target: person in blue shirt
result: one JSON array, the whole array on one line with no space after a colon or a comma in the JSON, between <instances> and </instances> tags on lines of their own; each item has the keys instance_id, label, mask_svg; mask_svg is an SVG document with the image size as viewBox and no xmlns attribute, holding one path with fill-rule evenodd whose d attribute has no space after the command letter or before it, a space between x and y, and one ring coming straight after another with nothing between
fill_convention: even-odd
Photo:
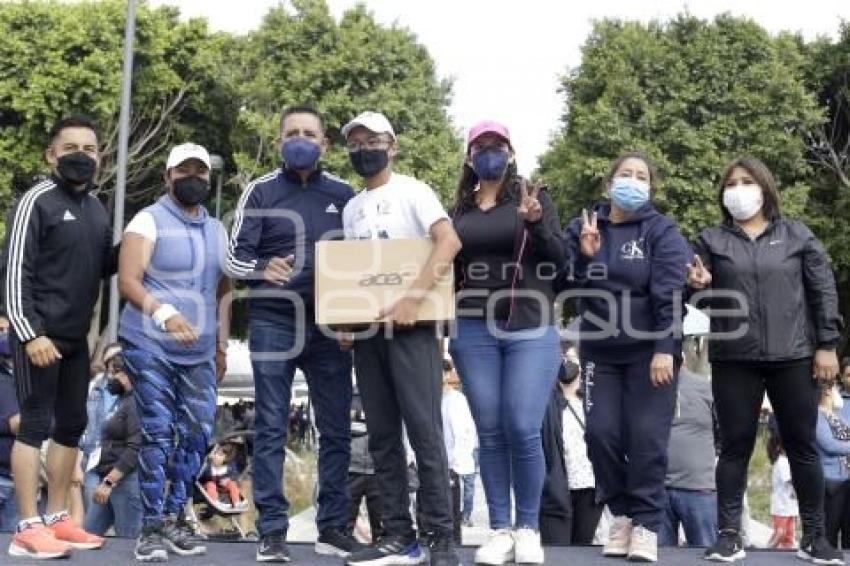
<instances>
[{"instance_id":1,"label":"person in blue shirt","mask_svg":"<svg viewBox=\"0 0 850 566\"><path fill-rule=\"evenodd\" d=\"M352 354L341 351L336 339L326 336L314 322L314 245L317 241L342 237L342 211L355 193L349 184L323 170L319 161L328 147L322 115L309 106L293 106L283 112L280 127L281 166L248 185L238 203L226 258L230 272L249 285L249 345L252 357L256 401L253 476L253 498L259 513L257 524L260 540L256 557L258 561L287 561L290 557L286 542L289 503L282 489L285 451L292 383L296 368L304 371L320 437L318 456L319 479L317 524L320 535L314 550L319 553L346 557L361 546L346 530L348 502L347 481L350 456L349 414L352 395Z\"/></svg>"},{"instance_id":2,"label":"person in blue shirt","mask_svg":"<svg viewBox=\"0 0 850 566\"><path fill-rule=\"evenodd\" d=\"M218 302L230 292L230 280L224 275L221 258L227 241L223 224L209 215L201 203L209 196L210 158L206 148L187 142L172 148L166 164L165 181L167 191L157 202L139 212L125 229L119 265L119 288L127 302L120 319L119 334L127 373L130 377L142 433L138 468L143 510L143 527L135 548L136 559L146 561L167 559L168 550L179 555L202 555L207 549L194 538L187 523L180 518L211 440L216 406L216 376L224 373L222 344L226 344L229 311Z\"/></svg>"},{"instance_id":3,"label":"person in blue shirt","mask_svg":"<svg viewBox=\"0 0 850 566\"><path fill-rule=\"evenodd\" d=\"M846 506L850 503L850 423L841 418L840 414L835 411L835 398L838 394L830 381L822 385L816 430L817 449L823 470L825 489L824 511L825 535L830 544L838 548L839 534L843 535L843 518Z\"/></svg>"},{"instance_id":4,"label":"person in blue shirt","mask_svg":"<svg viewBox=\"0 0 850 566\"><path fill-rule=\"evenodd\" d=\"M15 384L11 369L11 360L8 335L9 323L5 317L0 317L0 532L13 532L17 526L18 516L15 495L14 483L11 474L11 452L20 424L20 417Z\"/></svg>"},{"instance_id":5,"label":"person in blue shirt","mask_svg":"<svg viewBox=\"0 0 850 566\"><path fill-rule=\"evenodd\" d=\"M560 287L571 287L583 293L576 305L581 317L581 353L588 452L596 479L597 497L609 506L614 518L604 555L646 561L657 561L657 536L665 507L665 480L668 440L674 413L678 370L681 363L681 328L687 264L691 257L690 248L673 221L656 210L650 199L658 177L647 155L637 152L623 155L614 161L602 186L611 199L570 222L566 234L570 264L560 281Z\"/></svg>"}]
</instances>

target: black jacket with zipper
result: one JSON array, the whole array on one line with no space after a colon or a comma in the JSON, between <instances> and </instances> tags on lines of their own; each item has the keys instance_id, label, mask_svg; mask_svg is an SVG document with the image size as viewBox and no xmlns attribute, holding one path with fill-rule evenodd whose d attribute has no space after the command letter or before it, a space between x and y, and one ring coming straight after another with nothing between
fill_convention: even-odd
<instances>
[{"instance_id":1,"label":"black jacket with zipper","mask_svg":"<svg viewBox=\"0 0 850 566\"><path fill-rule=\"evenodd\" d=\"M88 334L93 308L99 294L101 279L116 272L118 247L113 248L109 216L101 202L87 190L79 192L59 179L51 178L36 184L21 196L10 211L6 226L6 236L3 251L3 303L5 312L19 341L25 343L39 336L78 341Z\"/></svg>"},{"instance_id":2,"label":"black jacket with zipper","mask_svg":"<svg viewBox=\"0 0 850 566\"><path fill-rule=\"evenodd\" d=\"M699 301L697 306L709 306L719 309L733 309L745 306L749 313L736 316L716 315L711 317L712 333L731 333L737 330L742 335L732 339L713 339L709 353L711 362L736 361L780 361L810 358L818 348L834 349L840 340L843 322L839 313L835 279L822 245L807 226L799 221L781 217L769 225L762 234L753 240L741 229L733 224L725 224L703 230L694 244L694 249L712 275L711 291L736 292L739 298L715 297Z\"/></svg>"},{"instance_id":3,"label":"black jacket with zipper","mask_svg":"<svg viewBox=\"0 0 850 566\"><path fill-rule=\"evenodd\" d=\"M538 197L542 211L541 219L536 222L523 222L517 214L512 259L508 265L511 283L506 296L497 301L494 310L498 318L504 318L506 328L510 330L527 329L556 323L554 311L555 294L553 284L557 272L566 263L566 249L561 233L561 225L553 202L547 190L543 188ZM455 278L457 291L463 291L469 265L476 262L478 258L472 257L462 249L455 258ZM501 196L498 205L507 202L519 207L519 181ZM456 224L461 221L465 209L461 206L454 209L451 220ZM466 207L476 206L467 202Z\"/></svg>"}]
</instances>

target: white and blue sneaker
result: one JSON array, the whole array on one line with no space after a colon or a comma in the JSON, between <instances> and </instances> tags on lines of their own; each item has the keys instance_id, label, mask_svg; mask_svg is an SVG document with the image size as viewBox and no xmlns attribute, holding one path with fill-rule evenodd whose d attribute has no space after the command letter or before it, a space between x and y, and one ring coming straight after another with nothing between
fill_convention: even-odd
<instances>
[{"instance_id":1,"label":"white and blue sneaker","mask_svg":"<svg viewBox=\"0 0 850 566\"><path fill-rule=\"evenodd\" d=\"M392 535L381 537L377 543L349 555L345 563L349 566L378 566L401 565L413 565L425 563L428 559L427 555L423 551L415 535L406 536Z\"/></svg>"}]
</instances>

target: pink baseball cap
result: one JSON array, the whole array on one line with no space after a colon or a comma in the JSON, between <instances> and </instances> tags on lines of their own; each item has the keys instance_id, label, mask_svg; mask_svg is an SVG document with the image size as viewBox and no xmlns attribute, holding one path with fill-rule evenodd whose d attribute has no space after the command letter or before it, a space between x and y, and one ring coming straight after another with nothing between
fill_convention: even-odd
<instances>
[{"instance_id":1,"label":"pink baseball cap","mask_svg":"<svg viewBox=\"0 0 850 566\"><path fill-rule=\"evenodd\" d=\"M494 134L504 139L510 145L511 141L509 132L507 127L500 123L490 120L485 120L478 123L472 127L469 133L467 143L467 150L480 136L487 134Z\"/></svg>"}]
</instances>

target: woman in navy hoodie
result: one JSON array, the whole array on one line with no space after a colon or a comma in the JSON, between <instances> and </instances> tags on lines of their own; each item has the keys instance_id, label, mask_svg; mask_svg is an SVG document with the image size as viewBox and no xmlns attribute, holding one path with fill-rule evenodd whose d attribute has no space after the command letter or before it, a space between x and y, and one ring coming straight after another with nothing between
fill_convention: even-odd
<instances>
[{"instance_id":1,"label":"woman in navy hoodie","mask_svg":"<svg viewBox=\"0 0 850 566\"><path fill-rule=\"evenodd\" d=\"M477 551L475 561L480 564L543 563L544 555L539 536L539 509L545 474L541 427L546 406L556 379L560 361L559 337L554 322L554 294L552 282L565 257L558 216L546 191L528 187L526 181L517 176L514 154L507 128L495 122L482 122L471 129L453 216L454 224L463 246L456 259L456 271L459 284L457 333L449 348L462 381L479 437L481 475L488 505L492 535ZM515 522L511 522L511 490L515 500Z\"/></svg>"},{"instance_id":2,"label":"woman in navy hoodie","mask_svg":"<svg viewBox=\"0 0 850 566\"><path fill-rule=\"evenodd\" d=\"M588 453L596 476L597 495L615 516L603 555L643 561L657 561L657 536L664 507L667 446L676 398L676 380L681 358L681 327L686 270L691 251L674 222L654 209L650 199L656 175L649 159L643 153L628 153L614 161L602 186L611 201L602 203L571 222L566 233L570 267L559 279L559 288L571 288L579 297L577 305L582 321L580 329Z\"/></svg>"}]
</instances>

